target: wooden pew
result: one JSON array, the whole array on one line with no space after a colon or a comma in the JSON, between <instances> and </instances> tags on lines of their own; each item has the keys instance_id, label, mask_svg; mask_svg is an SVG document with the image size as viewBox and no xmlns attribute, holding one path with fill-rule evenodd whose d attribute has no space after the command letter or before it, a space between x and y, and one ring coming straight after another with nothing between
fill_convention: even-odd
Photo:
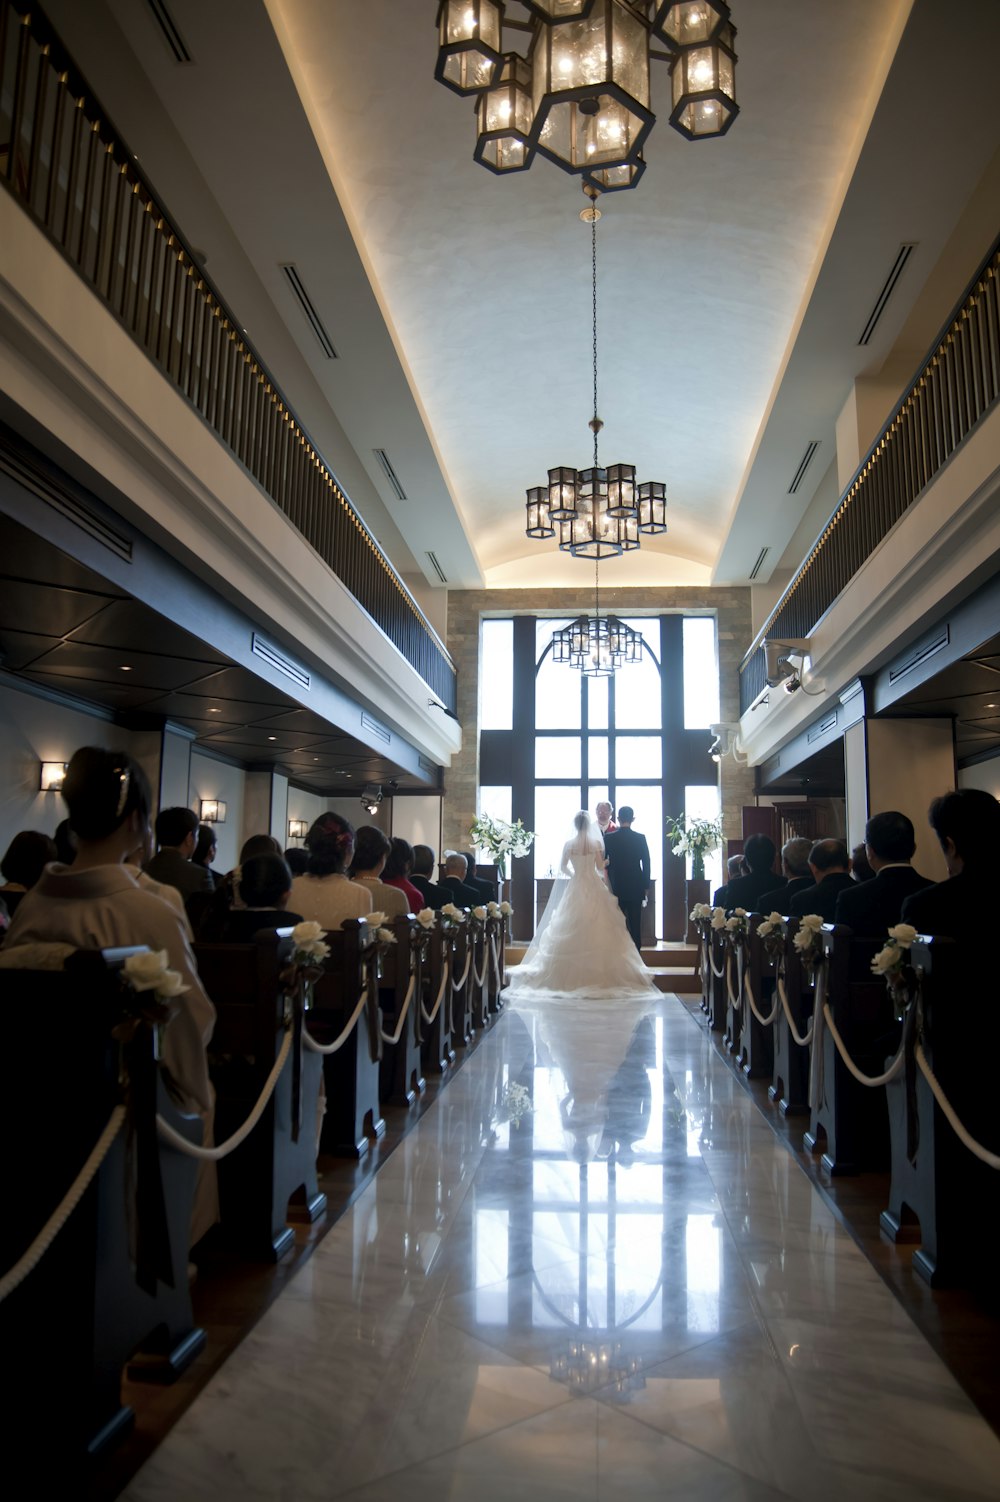
<instances>
[{"instance_id":1,"label":"wooden pew","mask_svg":"<svg viewBox=\"0 0 1000 1502\"><path fill-rule=\"evenodd\" d=\"M381 1049L379 1030L380 1013L377 1001L376 946L368 942L367 925L359 919L345 921L340 932L330 931L326 940L331 949L323 975L313 986L313 1006L306 1018L307 1031L322 1045L337 1038L347 1023L367 985L370 998L352 1032L338 1051L323 1058L326 1099L326 1110L321 1135L321 1150L341 1156L362 1158L371 1143L386 1132L379 1101L379 1073Z\"/></svg>"},{"instance_id":2,"label":"wooden pew","mask_svg":"<svg viewBox=\"0 0 1000 1502\"><path fill-rule=\"evenodd\" d=\"M795 1042L782 1006L774 1023L772 1083L767 1092L783 1116L808 1115L809 1049ZM787 935L784 954L780 962L783 969L785 992L798 1033L802 1036L808 1028L812 1007L812 994L792 939L798 927L798 919L786 918Z\"/></svg>"},{"instance_id":3,"label":"wooden pew","mask_svg":"<svg viewBox=\"0 0 1000 1502\"><path fill-rule=\"evenodd\" d=\"M134 1415L121 1399L122 1367L143 1348L132 1375L171 1382L204 1347L205 1336L192 1319L187 1266L197 1162L151 1136L152 1158L138 1156L143 1212L137 1223L148 1233L160 1201L154 1178L159 1169L166 1241L157 1240L161 1257L141 1288L129 1242L133 1158L122 1128L85 1195L36 1267L0 1306L0 1335L8 1381L0 1415L0 1432L9 1461L44 1470L49 1478L110 1446L130 1427ZM130 950L77 952L62 971L3 970L4 1034L8 1067L0 1100L0 1127L7 1145L4 1182L5 1212L0 1222L0 1271L6 1273L26 1250L77 1177L119 1102L119 1044L110 1034L122 1014L118 969ZM168 1096L154 1060L153 1032L143 1026L124 1050L135 1092L192 1143L202 1141L202 1120L178 1111Z\"/></svg>"},{"instance_id":4,"label":"wooden pew","mask_svg":"<svg viewBox=\"0 0 1000 1502\"><path fill-rule=\"evenodd\" d=\"M757 933L762 916L751 913L748 920L748 936L739 953L739 984L742 1001L742 1021L739 1060L747 1079L772 1078L774 1056L774 1030L778 1019L768 1027L762 1025L750 1006L749 995L751 989L758 1009L765 1016L769 1015L774 1001L774 985L773 966Z\"/></svg>"},{"instance_id":5,"label":"wooden pew","mask_svg":"<svg viewBox=\"0 0 1000 1502\"><path fill-rule=\"evenodd\" d=\"M485 1031L490 1022L489 997L489 947L487 933L488 920L469 919L469 941L472 952L472 961L467 982L470 1023L474 1033Z\"/></svg>"},{"instance_id":6,"label":"wooden pew","mask_svg":"<svg viewBox=\"0 0 1000 1502\"><path fill-rule=\"evenodd\" d=\"M892 1148L889 1204L879 1219L882 1232L893 1241L919 1241L912 1258L914 1270L933 1288L968 1283L993 1288L996 1282L993 1226L1000 1206L1000 1172L979 1161L954 1133L913 1056L919 1030L912 1023L921 1019L923 1049L932 1070L963 1125L983 1147L1000 1154L1000 1119L996 1109L995 1055L981 1044L992 1033L995 992L979 961L964 956L960 946L945 938L922 938L911 949L911 960L920 978L920 1010L908 1029L907 1068L886 1086Z\"/></svg>"},{"instance_id":7,"label":"wooden pew","mask_svg":"<svg viewBox=\"0 0 1000 1502\"><path fill-rule=\"evenodd\" d=\"M817 976L815 1009L826 999L839 1034L856 1065L865 1073L876 1077L883 1072L885 1059L893 1054L900 1038L884 979L871 975L870 959L882 946L881 940L855 939L847 928L827 924L820 935L826 966ZM803 1139L808 1151L822 1153L821 1163L833 1176L887 1168L890 1160L888 1121L884 1087L868 1088L854 1079L841 1058L828 1027L822 1027L822 1091L811 1104L810 1126Z\"/></svg>"},{"instance_id":8,"label":"wooden pew","mask_svg":"<svg viewBox=\"0 0 1000 1502\"><path fill-rule=\"evenodd\" d=\"M453 958L453 980L463 982L458 986L453 986L452 997L452 1021L451 1044L454 1049L467 1047L472 1043L475 1033L471 1013L474 944L469 918L456 930Z\"/></svg>"},{"instance_id":9,"label":"wooden pew","mask_svg":"<svg viewBox=\"0 0 1000 1502\"><path fill-rule=\"evenodd\" d=\"M292 1132L293 1058L286 1063L262 1118L246 1140L218 1164L222 1232L248 1256L275 1260L290 1248L295 1238L287 1219L314 1221L326 1208L326 1196L319 1191L316 1170L317 1103L322 1077L321 1057L305 1049L301 1051L298 1130ZM215 1138L222 1142L242 1125L261 1092L284 1039L286 1004L280 977L291 956L291 940L270 929L257 935L254 944L195 944L198 971L218 1013L210 1051L211 1076L216 1092Z\"/></svg>"},{"instance_id":10,"label":"wooden pew","mask_svg":"<svg viewBox=\"0 0 1000 1502\"><path fill-rule=\"evenodd\" d=\"M487 938L492 947L489 965L488 984L488 1008L491 1015L495 1016L501 1011L504 1005L503 993L509 983L506 970L506 950L508 919L502 914L497 917L491 917L487 924Z\"/></svg>"},{"instance_id":11,"label":"wooden pew","mask_svg":"<svg viewBox=\"0 0 1000 1502\"><path fill-rule=\"evenodd\" d=\"M722 942L721 951L724 974L719 982L724 997L724 1021L723 1044L730 1053L739 1056L741 1048L741 1034L743 1023L738 953L731 941L727 936Z\"/></svg>"},{"instance_id":12,"label":"wooden pew","mask_svg":"<svg viewBox=\"0 0 1000 1502\"><path fill-rule=\"evenodd\" d=\"M397 916L387 924L395 936L395 943L388 946L381 957L382 973L379 983L379 999L384 1033L393 1034L413 978L413 991L398 1043L392 1044L383 1037L380 1077L380 1097L383 1102L405 1107L412 1106L426 1086L421 1060L422 1032L420 1010L427 937L412 915Z\"/></svg>"},{"instance_id":13,"label":"wooden pew","mask_svg":"<svg viewBox=\"0 0 1000 1502\"><path fill-rule=\"evenodd\" d=\"M456 1056L452 1040L452 1013L451 980L455 943L455 931L438 924L429 933L424 1009L433 1019L429 1022L423 1021L424 1032L421 1057L424 1069L429 1073L442 1074L454 1063ZM438 996L443 995L440 1004L434 1012ZM442 983L445 989L441 994Z\"/></svg>"},{"instance_id":14,"label":"wooden pew","mask_svg":"<svg viewBox=\"0 0 1000 1502\"><path fill-rule=\"evenodd\" d=\"M709 965L709 1003L707 1011L709 1027L712 1031L723 1031L726 1025L728 1000L725 973L725 966L728 949L728 941L716 930L712 930L709 941L708 957ZM722 972L721 976L714 972L721 968Z\"/></svg>"}]
</instances>

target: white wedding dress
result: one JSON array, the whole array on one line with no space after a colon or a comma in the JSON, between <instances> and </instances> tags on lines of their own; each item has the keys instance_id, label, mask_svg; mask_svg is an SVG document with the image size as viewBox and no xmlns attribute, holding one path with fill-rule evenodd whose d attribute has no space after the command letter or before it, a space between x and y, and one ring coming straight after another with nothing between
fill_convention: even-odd
<instances>
[{"instance_id":1,"label":"white wedding dress","mask_svg":"<svg viewBox=\"0 0 1000 1502\"><path fill-rule=\"evenodd\" d=\"M560 869L569 880L555 882L547 909L522 962L510 969L513 998L531 998L538 994L575 999L647 998L658 993L627 930L623 914L603 878L604 846L600 835L583 830L564 846Z\"/></svg>"}]
</instances>

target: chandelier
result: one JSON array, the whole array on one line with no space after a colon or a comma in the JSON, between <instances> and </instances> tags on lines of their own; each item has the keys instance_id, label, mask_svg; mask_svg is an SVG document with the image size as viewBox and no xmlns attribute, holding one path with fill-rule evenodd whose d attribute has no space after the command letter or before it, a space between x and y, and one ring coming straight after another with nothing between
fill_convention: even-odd
<instances>
[{"instance_id":1,"label":"chandelier","mask_svg":"<svg viewBox=\"0 0 1000 1502\"><path fill-rule=\"evenodd\" d=\"M499 175L529 169L536 153L606 192L636 187L645 168L641 150L656 120L650 106L650 59L667 61L672 84L670 124L689 140L725 135L739 111L735 95L735 32L727 0L520 0L531 19L508 19L504 0L440 0L437 19L439 43L435 78L462 96L477 95L475 160ZM504 28L530 34L527 55L502 49ZM665 44L666 52L651 48L651 37Z\"/></svg>"},{"instance_id":2,"label":"chandelier","mask_svg":"<svg viewBox=\"0 0 1000 1502\"><path fill-rule=\"evenodd\" d=\"M595 599L593 616L581 615L564 627L553 632L551 642L553 662L569 666L581 672L583 676L593 678L611 677L620 666L640 662L644 643L642 635L614 616L601 616L599 597L599 562L595 560Z\"/></svg>"},{"instance_id":3,"label":"chandelier","mask_svg":"<svg viewBox=\"0 0 1000 1502\"><path fill-rule=\"evenodd\" d=\"M526 536L538 540L555 536L558 527L558 546L573 556L600 560L640 547L640 533L655 535L666 531L666 485L659 481L636 482L634 464L615 464L603 469L599 463L598 436L603 426L597 412L598 370L596 225L602 214L595 204L599 189L586 182L583 190L592 202L579 216L591 225L593 416L588 424L593 434L593 465L580 471L564 465L548 470L548 485L530 487L526 493Z\"/></svg>"}]
</instances>

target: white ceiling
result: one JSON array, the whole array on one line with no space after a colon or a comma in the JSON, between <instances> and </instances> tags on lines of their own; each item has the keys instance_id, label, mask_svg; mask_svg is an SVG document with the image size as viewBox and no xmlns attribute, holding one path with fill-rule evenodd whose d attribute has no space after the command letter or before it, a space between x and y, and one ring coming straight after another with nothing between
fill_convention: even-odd
<instances>
[{"instance_id":1,"label":"white ceiling","mask_svg":"<svg viewBox=\"0 0 1000 1502\"><path fill-rule=\"evenodd\" d=\"M131 0L51 0L48 8L188 238L207 253L207 267L398 568L438 582L426 553L434 552L453 587L581 584L587 566L524 536L524 492L558 462L584 466L590 455L590 248L578 181L539 159L529 172L501 181L473 163L473 106L434 82L436 0L167 0L194 62L176 64L146 7ZM993 69L1000 46L1000 6L993 0L736 0L741 114L725 139L688 144L670 128L667 65L653 63L654 127L639 188L606 198L598 231L602 460L635 462L639 477L668 482L670 532L602 568L610 585L744 581L766 543L766 578L794 534L834 453L834 422L855 378L879 372L1000 142ZM858 347L860 332L903 240L919 242L871 345ZM294 262L340 356L324 359L279 269ZM385 448L408 497L395 498L372 454ZM786 492L809 440L821 445L795 497Z\"/></svg>"}]
</instances>

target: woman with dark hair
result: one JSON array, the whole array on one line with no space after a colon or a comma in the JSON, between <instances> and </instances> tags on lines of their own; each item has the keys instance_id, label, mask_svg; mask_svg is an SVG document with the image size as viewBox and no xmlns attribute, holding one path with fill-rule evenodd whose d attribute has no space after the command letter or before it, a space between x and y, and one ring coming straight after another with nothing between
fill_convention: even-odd
<instances>
[{"instance_id":1,"label":"woman with dark hair","mask_svg":"<svg viewBox=\"0 0 1000 1502\"><path fill-rule=\"evenodd\" d=\"M216 888L224 878L223 873L212 869L217 852L217 837L215 826L210 823L201 823L198 827L195 848L190 862L208 871Z\"/></svg>"},{"instance_id":2,"label":"woman with dark hair","mask_svg":"<svg viewBox=\"0 0 1000 1502\"><path fill-rule=\"evenodd\" d=\"M289 847L284 852L284 859L293 876L304 874L308 870L309 860L309 854L306 849L299 847Z\"/></svg>"},{"instance_id":3,"label":"woman with dark hair","mask_svg":"<svg viewBox=\"0 0 1000 1502\"><path fill-rule=\"evenodd\" d=\"M338 815L331 812L322 815L314 822L306 837L306 847L310 855L307 873L294 877L289 901L292 908L306 920L319 922L326 930L338 930L344 921L365 916L373 910L370 893L361 886L350 881L345 873L354 856L355 834L352 826Z\"/></svg>"},{"instance_id":4,"label":"woman with dark hair","mask_svg":"<svg viewBox=\"0 0 1000 1502\"><path fill-rule=\"evenodd\" d=\"M43 833L35 831L23 831L15 835L0 863L0 872L3 876L6 884L0 887L0 895L5 903L8 914L12 918L22 898L39 880L46 865L57 859L57 848L54 841Z\"/></svg>"},{"instance_id":5,"label":"woman with dark hair","mask_svg":"<svg viewBox=\"0 0 1000 1502\"><path fill-rule=\"evenodd\" d=\"M383 911L390 917L405 915L409 909L409 901L401 891L383 882L381 876L391 849L391 843L387 835L376 826L361 826L357 832L354 858L351 870L352 881L365 887L369 893L373 911Z\"/></svg>"},{"instance_id":6,"label":"woman with dark hair","mask_svg":"<svg viewBox=\"0 0 1000 1502\"><path fill-rule=\"evenodd\" d=\"M383 884L397 888L403 892L411 912L417 913L427 906L427 902L417 887L408 879L413 867L414 854L412 846L404 839L394 836L391 841L391 848L382 875Z\"/></svg>"},{"instance_id":7,"label":"woman with dark hair","mask_svg":"<svg viewBox=\"0 0 1000 1502\"><path fill-rule=\"evenodd\" d=\"M250 857L241 867L240 892L243 906L226 914L217 937L222 943L250 943L258 931L293 926L303 920L298 913L288 911L287 906L292 887L292 874L283 858L269 854Z\"/></svg>"},{"instance_id":8,"label":"woman with dark hair","mask_svg":"<svg viewBox=\"0 0 1000 1502\"><path fill-rule=\"evenodd\" d=\"M123 864L148 832L151 800L148 781L140 765L126 753L84 746L74 754L68 766L63 791L78 849L72 866L51 864L21 901L0 956L3 966L18 966L17 949L29 944L63 944L86 949L146 945L153 951L167 950L169 967L180 973L187 990L177 997L177 1009L164 1033L162 1063L169 1086L182 1106L209 1114L213 1103L205 1050L214 1025L215 1009L201 987L193 956L176 914L161 898L141 889L134 874Z\"/></svg>"}]
</instances>

